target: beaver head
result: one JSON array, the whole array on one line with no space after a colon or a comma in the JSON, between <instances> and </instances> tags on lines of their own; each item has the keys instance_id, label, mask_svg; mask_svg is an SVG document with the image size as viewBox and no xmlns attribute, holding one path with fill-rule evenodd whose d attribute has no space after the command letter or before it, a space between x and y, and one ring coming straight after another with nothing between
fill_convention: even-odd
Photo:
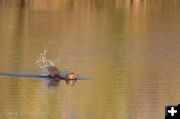
<instances>
[{"instance_id":1,"label":"beaver head","mask_svg":"<svg viewBox=\"0 0 180 119\"><path fill-rule=\"evenodd\" d=\"M67 85L69 85L74 86L76 82L76 77L74 73L68 73L66 76L65 80Z\"/></svg>"}]
</instances>

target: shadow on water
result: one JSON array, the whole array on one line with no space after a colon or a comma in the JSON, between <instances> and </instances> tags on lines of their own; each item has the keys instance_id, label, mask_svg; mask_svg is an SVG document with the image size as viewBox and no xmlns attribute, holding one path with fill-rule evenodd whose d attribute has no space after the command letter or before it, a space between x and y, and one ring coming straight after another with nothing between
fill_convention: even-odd
<instances>
[{"instance_id":1,"label":"shadow on water","mask_svg":"<svg viewBox=\"0 0 180 119\"><path fill-rule=\"evenodd\" d=\"M22 77L31 78L36 78L37 80L37 78L46 80L47 81L47 85L50 87L54 87L59 85L60 81L61 80L65 80L65 75L61 75L61 79L60 80L56 80L51 78L47 75L42 75L28 74L24 74L12 73L0 72L0 76L5 76L16 77L20 77L24 78ZM91 78L83 77L78 76L77 79L78 80L86 80Z\"/></svg>"},{"instance_id":2,"label":"shadow on water","mask_svg":"<svg viewBox=\"0 0 180 119\"><path fill-rule=\"evenodd\" d=\"M6 76L19 77L35 78L48 79L49 79L51 78L47 75L41 75L29 74L21 73L23 74L16 73L14 73L8 72L9 73L5 72L0 72L0 76ZM93 78L83 77L78 75L77 78L77 80L88 80ZM66 74L62 74L64 75L61 75L61 79L59 80L65 80L65 78Z\"/></svg>"},{"instance_id":3,"label":"shadow on water","mask_svg":"<svg viewBox=\"0 0 180 119\"><path fill-rule=\"evenodd\" d=\"M28 74L24 74L10 73L2 73L1 71L0 76L6 76L19 77L33 78L37 78L46 79L44 80L48 81L48 86L50 87L54 86L58 86L58 85L60 81L61 80L54 80L49 77L50 76L43 75L45 76L40 75Z\"/></svg>"},{"instance_id":4,"label":"shadow on water","mask_svg":"<svg viewBox=\"0 0 180 119\"><path fill-rule=\"evenodd\" d=\"M0 72L0 76L8 76L17 77L21 77L34 78L46 78L46 79L50 77L48 76L44 76L31 74L22 74L12 73Z\"/></svg>"}]
</instances>

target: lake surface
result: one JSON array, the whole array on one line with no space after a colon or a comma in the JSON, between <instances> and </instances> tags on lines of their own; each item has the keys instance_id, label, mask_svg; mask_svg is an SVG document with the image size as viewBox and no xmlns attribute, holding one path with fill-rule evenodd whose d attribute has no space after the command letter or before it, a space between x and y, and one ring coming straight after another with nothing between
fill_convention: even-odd
<instances>
[{"instance_id":1,"label":"lake surface","mask_svg":"<svg viewBox=\"0 0 180 119\"><path fill-rule=\"evenodd\" d=\"M82 76L92 78L92 80L79 80L74 87L67 86L63 80L57 86L48 86L49 80L36 78L16 77L0 76L0 119L164 119L164 106L167 104L175 104L180 103L180 64L180 8L180 2L177 0L119 0L106 0L102 1L98 0L48 0L0 0L0 72L5 72L26 73L38 75L44 72L39 71L41 66L48 65L48 61L56 65L60 70L65 71L73 72ZM43 62L41 55L46 52L43 57L46 62ZM38 63L40 57L42 62Z\"/></svg>"}]
</instances>

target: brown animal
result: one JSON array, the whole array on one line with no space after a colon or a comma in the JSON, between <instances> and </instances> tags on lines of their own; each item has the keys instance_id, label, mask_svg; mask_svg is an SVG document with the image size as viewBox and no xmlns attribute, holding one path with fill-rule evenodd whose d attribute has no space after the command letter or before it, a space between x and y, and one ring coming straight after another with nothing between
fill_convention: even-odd
<instances>
[{"instance_id":1,"label":"brown animal","mask_svg":"<svg viewBox=\"0 0 180 119\"><path fill-rule=\"evenodd\" d=\"M67 85L69 85L74 86L76 82L76 78L74 73L69 73L66 75L66 79L65 80Z\"/></svg>"},{"instance_id":2,"label":"brown animal","mask_svg":"<svg viewBox=\"0 0 180 119\"><path fill-rule=\"evenodd\" d=\"M49 78L50 76L51 78L56 80L60 80L61 76L60 78L60 72L58 68L54 66L51 66L47 67L47 69L49 74Z\"/></svg>"},{"instance_id":3,"label":"brown animal","mask_svg":"<svg viewBox=\"0 0 180 119\"><path fill-rule=\"evenodd\" d=\"M50 66L48 67L47 68L49 75L49 77L53 79L54 80L58 81L63 78L60 76L60 72L57 67L53 66ZM74 86L76 82L76 77L74 73L68 73L65 78L66 84L72 86Z\"/></svg>"}]
</instances>

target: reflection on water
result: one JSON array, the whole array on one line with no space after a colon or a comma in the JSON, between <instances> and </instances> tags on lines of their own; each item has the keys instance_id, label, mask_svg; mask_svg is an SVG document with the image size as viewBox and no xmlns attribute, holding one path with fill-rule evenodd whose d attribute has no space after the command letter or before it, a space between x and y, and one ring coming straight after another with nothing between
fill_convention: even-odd
<instances>
[{"instance_id":1,"label":"reflection on water","mask_svg":"<svg viewBox=\"0 0 180 119\"><path fill-rule=\"evenodd\" d=\"M85 0L51 0L47 1L41 0L0 0L0 53L1 57L0 64L0 72L14 72L36 74L38 66L36 62L40 52L45 49L47 50L47 58L55 64L61 70L65 70L90 77L95 77L95 80L88 80L78 81L75 87L68 87L63 80L55 87L48 87L47 81L35 79L27 80L27 78L11 77L0 77L0 118L12 119L32 119L107 119L141 119L164 118L164 105L170 103L179 103L180 97L177 93L180 89L180 75L179 49L180 15L180 2L176 0L158 0L154 1L148 0Z\"/></svg>"}]
</instances>

